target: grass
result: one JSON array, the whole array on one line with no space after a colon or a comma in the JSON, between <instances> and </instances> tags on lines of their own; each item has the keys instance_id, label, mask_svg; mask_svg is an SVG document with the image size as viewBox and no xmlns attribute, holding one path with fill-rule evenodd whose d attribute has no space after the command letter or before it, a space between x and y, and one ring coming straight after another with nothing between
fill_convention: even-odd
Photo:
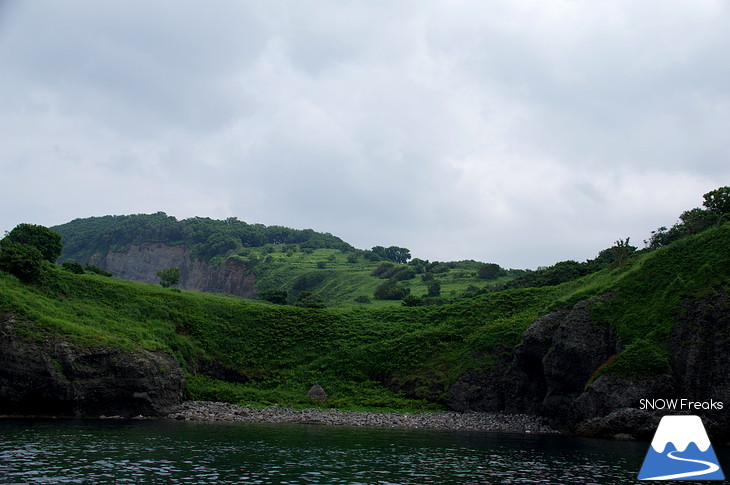
<instances>
[{"instance_id":1,"label":"grass","mask_svg":"<svg viewBox=\"0 0 730 485\"><path fill-rule=\"evenodd\" d=\"M39 283L27 286L8 274L0 273L0 316L11 312L21 324L15 325L17 338L71 340L87 346L104 346L165 351L175 356L188 376L188 397L251 404L313 405L305 396L310 386L318 382L329 394L328 405L343 408L426 410L437 408L447 388L467 370L490 368L498 354L512 351L526 328L540 315L596 295L612 295L593 304L592 319L614 327L625 348L592 377L608 372L624 376L650 375L666 371L669 360L664 341L682 313L682 301L687 298L701 298L721 287L730 288L730 226L722 226L659 250L640 254L623 264L558 286L507 290L461 299L446 305L418 307L367 305L343 305L337 308L307 309L221 295L181 291L94 275L75 275L50 266ZM346 254L333 250L317 250L308 255L293 253L298 269L283 270L276 284L297 279L305 271L334 271L353 264L352 282L337 274L317 289L344 300L369 277L375 285L382 280L369 276L369 262L348 262ZM220 382L197 371L208 361L239 374L244 383ZM389 380L414 388L415 399L409 399L382 384ZM446 274L441 277L456 289L468 279ZM272 253L268 264L285 266L286 253ZM332 267L319 268L316 262L323 259ZM421 281L410 281L415 289Z\"/></svg>"},{"instance_id":2,"label":"grass","mask_svg":"<svg viewBox=\"0 0 730 485\"><path fill-rule=\"evenodd\" d=\"M356 252L333 249L300 250L294 251L280 245L269 245L255 248L244 248L233 257L245 263L257 262L252 270L256 276L257 287L261 292L272 289L284 289L290 292L292 301L300 291L311 291L318 294L326 301L328 306L339 307L366 306L373 308L400 306L402 301L378 300L373 297L374 291L384 280L370 274L382 261L369 261ZM441 296L453 299L463 294L470 286L483 287L496 284L498 281L487 282L478 278L475 269L471 268L475 264L456 263L454 269L433 276L441 285ZM400 283L411 289L411 295L423 296L428 293L427 283L421 280L421 274ZM359 295L370 298L370 303L364 304L354 301Z\"/></svg>"}]
</instances>

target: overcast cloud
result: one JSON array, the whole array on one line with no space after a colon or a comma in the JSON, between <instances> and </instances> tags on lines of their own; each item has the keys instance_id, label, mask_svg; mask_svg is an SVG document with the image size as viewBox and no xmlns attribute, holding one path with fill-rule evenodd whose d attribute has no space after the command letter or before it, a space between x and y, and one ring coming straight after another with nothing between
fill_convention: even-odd
<instances>
[{"instance_id":1,"label":"overcast cloud","mask_svg":"<svg viewBox=\"0 0 730 485\"><path fill-rule=\"evenodd\" d=\"M682 211L701 205L703 193L730 183L730 4L722 0L597 0L321 1L149 1L101 2L90 0L0 2L0 232L25 221L50 226L93 215L165 212L178 218L235 216L244 221L329 232L360 248L395 245L409 247L414 257L433 260L477 259L515 268L532 268L567 259L586 260L625 236L639 246L658 226L673 224Z\"/></svg>"}]
</instances>

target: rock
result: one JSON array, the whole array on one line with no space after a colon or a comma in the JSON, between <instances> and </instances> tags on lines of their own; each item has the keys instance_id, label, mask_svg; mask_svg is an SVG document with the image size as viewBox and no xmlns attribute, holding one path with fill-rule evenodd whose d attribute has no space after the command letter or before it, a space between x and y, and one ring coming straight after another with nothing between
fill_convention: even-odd
<instances>
[{"instance_id":1,"label":"rock","mask_svg":"<svg viewBox=\"0 0 730 485\"><path fill-rule=\"evenodd\" d=\"M331 409L309 409L297 410L279 407L257 408L248 408L220 402L190 401L184 403L166 417L173 420L243 422L286 423L328 425L361 426L395 428L432 429L461 431L480 431L522 433L556 433L553 429L543 424L542 419L522 414L514 415L502 413L479 413L475 412L463 413L447 412L437 413L360 412Z\"/></svg>"},{"instance_id":2,"label":"rock","mask_svg":"<svg viewBox=\"0 0 730 485\"><path fill-rule=\"evenodd\" d=\"M499 346L491 353L495 363L487 369L481 370L469 370L457 379L448 389L448 398L446 403L450 409L461 412L475 411L480 412L489 412L505 410L505 396L504 387L507 382L504 378L504 369L510 364L511 354L508 348Z\"/></svg>"},{"instance_id":3,"label":"rock","mask_svg":"<svg viewBox=\"0 0 730 485\"><path fill-rule=\"evenodd\" d=\"M316 384L311 387L306 396L307 397L312 399L321 403L326 402L328 398L325 390L318 384Z\"/></svg>"},{"instance_id":4,"label":"rock","mask_svg":"<svg viewBox=\"0 0 730 485\"><path fill-rule=\"evenodd\" d=\"M15 328L24 322L17 322L12 313L0 317L0 414L82 417L115 416L131 417L139 415L152 416L164 415L182 402L184 387L184 373L174 358L162 352L151 352L140 349L135 351L103 347L86 347L64 340L27 341L17 337Z\"/></svg>"},{"instance_id":5,"label":"rock","mask_svg":"<svg viewBox=\"0 0 730 485\"><path fill-rule=\"evenodd\" d=\"M634 408L623 408L614 411L605 416L591 418L580 423L576 428L576 434L586 437L601 438L628 439L633 439L650 440L654 434L660 418L646 411Z\"/></svg>"},{"instance_id":6,"label":"rock","mask_svg":"<svg viewBox=\"0 0 730 485\"><path fill-rule=\"evenodd\" d=\"M189 248L183 245L173 246L162 243L145 242L131 247L126 251L93 255L88 262L109 271L118 278L147 283L158 284L159 278L156 274L160 269L176 267L180 269L180 280L177 286L182 289L218 293L225 293L250 298L256 297L255 277L243 263L229 258L218 268L206 262L191 259Z\"/></svg>"},{"instance_id":7,"label":"rock","mask_svg":"<svg viewBox=\"0 0 730 485\"><path fill-rule=\"evenodd\" d=\"M698 409L691 411L703 417L709 434L720 442L730 442L730 416L726 407L730 405L730 343L730 295L721 287L700 298L687 298L667 341L672 371L666 374L627 377L606 373L596 376L598 370L622 351L622 343L610 325L598 324L591 319L591 307L598 300L612 297L607 295L581 301L568 311L563 310L540 317L524 332L521 343L511 352L496 352L497 364L485 371L468 371L455 381L448 392L450 399L446 402L452 409L501 411L544 416L551 427L588 436L649 438L663 412L650 413L639 409L641 399L685 399L696 402L723 402L725 409Z\"/></svg>"}]
</instances>

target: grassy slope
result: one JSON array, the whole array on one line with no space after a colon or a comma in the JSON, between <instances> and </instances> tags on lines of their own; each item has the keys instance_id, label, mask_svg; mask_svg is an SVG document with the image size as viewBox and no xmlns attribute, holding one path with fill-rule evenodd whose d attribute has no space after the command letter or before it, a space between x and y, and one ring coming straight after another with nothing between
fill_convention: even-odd
<instances>
[{"instance_id":1,"label":"grassy slope","mask_svg":"<svg viewBox=\"0 0 730 485\"><path fill-rule=\"evenodd\" d=\"M349 407L429 408L428 403L404 399L378 384L385 377L422 382L443 390L467 369L488 366L491 362L484 352L498 345L515 346L525 328L539 315L559 306L569 306L583 298L610 292L616 297L594 308L595 318L615 325L627 349L606 371L628 374L661 370L663 341L681 309L681 297L700 297L720 286L730 287L730 226L725 225L650 253L639 254L621 267L608 269L559 286L502 291L442 306L409 308L397 307L374 308L369 306L315 310L273 305L221 295L170 291L160 287L89 275L73 275L54 268L40 285L27 286L0 272L0 313L13 312L28 321L22 328L23 338L55 338L59 335L91 345L115 345L131 348L161 349L174 354L191 375L198 361L214 360L251 378L248 384L230 384L190 375L189 397L258 403L307 404L305 393L317 381L329 392L332 406ZM659 361L659 367L646 366L647 356Z\"/></svg>"},{"instance_id":2,"label":"grassy slope","mask_svg":"<svg viewBox=\"0 0 730 485\"><path fill-rule=\"evenodd\" d=\"M383 261L369 261L356 252L345 252L334 249L318 249L311 251L291 251L287 253L285 248L269 245L258 248L246 248L238 252L243 263L254 259L260 262L253 268L259 292L274 289L282 289L297 294L296 281L303 276L308 276L318 283L304 287L302 291L311 291L323 297L329 306L350 306L359 305L354 300L359 296L365 296L371 299L368 307L389 307L401 305L401 301L378 300L373 298L374 289L386 280L371 275L372 271ZM445 298L453 298L459 296L471 285L480 288L496 284L498 280L488 282L476 276L476 269L465 267L464 263L456 263L462 266L433 276L441 285L441 295ZM424 296L429 291L426 284L421 278L421 274L412 279L400 282L411 290L413 296ZM347 261L354 256L355 262Z\"/></svg>"}]
</instances>

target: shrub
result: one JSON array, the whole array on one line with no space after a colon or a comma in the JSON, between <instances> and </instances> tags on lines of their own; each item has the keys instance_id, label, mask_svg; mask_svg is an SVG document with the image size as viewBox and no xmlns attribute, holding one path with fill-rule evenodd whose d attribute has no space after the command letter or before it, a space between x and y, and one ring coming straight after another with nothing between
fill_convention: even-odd
<instances>
[{"instance_id":1,"label":"shrub","mask_svg":"<svg viewBox=\"0 0 730 485\"><path fill-rule=\"evenodd\" d=\"M30 224L20 224L11 230L2 241L3 244L14 243L21 244L33 247L41 254L41 259L54 263L60 257L63 247L61 240L61 235L43 226Z\"/></svg>"},{"instance_id":2,"label":"shrub","mask_svg":"<svg viewBox=\"0 0 730 485\"><path fill-rule=\"evenodd\" d=\"M95 265L86 265L85 270L102 276L111 277L112 273L105 270Z\"/></svg>"},{"instance_id":3,"label":"shrub","mask_svg":"<svg viewBox=\"0 0 730 485\"><path fill-rule=\"evenodd\" d=\"M288 301L288 294L286 290L276 289L271 289L263 292L259 295L261 299L268 301L272 303L282 305L286 305Z\"/></svg>"},{"instance_id":4,"label":"shrub","mask_svg":"<svg viewBox=\"0 0 730 485\"><path fill-rule=\"evenodd\" d=\"M313 293L305 291L299 294L297 299L295 303L295 306L307 308L325 308L325 302L320 296Z\"/></svg>"},{"instance_id":5,"label":"shrub","mask_svg":"<svg viewBox=\"0 0 730 485\"><path fill-rule=\"evenodd\" d=\"M160 279L160 285L164 287L164 288L168 288L174 285L178 284L180 277L180 268L166 268L158 271L156 274Z\"/></svg>"},{"instance_id":6,"label":"shrub","mask_svg":"<svg viewBox=\"0 0 730 485\"><path fill-rule=\"evenodd\" d=\"M477 271L477 276L481 279L492 280L496 279L504 273L501 267L497 264L493 263L489 263L480 266Z\"/></svg>"},{"instance_id":7,"label":"shrub","mask_svg":"<svg viewBox=\"0 0 730 485\"><path fill-rule=\"evenodd\" d=\"M65 270L75 274L84 274L85 272L83 267L81 264L74 262L64 262L61 267Z\"/></svg>"},{"instance_id":8,"label":"shrub","mask_svg":"<svg viewBox=\"0 0 730 485\"><path fill-rule=\"evenodd\" d=\"M14 275L22 281L29 282L37 279L40 275L44 258L41 252L33 246L14 242L6 242L3 239L3 243L0 247L0 269Z\"/></svg>"},{"instance_id":9,"label":"shrub","mask_svg":"<svg viewBox=\"0 0 730 485\"><path fill-rule=\"evenodd\" d=\"M383 300L400 300L411 294L410 293L410 289L402 286L394 279L390 279L377 287L374 292L375 298Z\"/></svg>"}]
</instances>

